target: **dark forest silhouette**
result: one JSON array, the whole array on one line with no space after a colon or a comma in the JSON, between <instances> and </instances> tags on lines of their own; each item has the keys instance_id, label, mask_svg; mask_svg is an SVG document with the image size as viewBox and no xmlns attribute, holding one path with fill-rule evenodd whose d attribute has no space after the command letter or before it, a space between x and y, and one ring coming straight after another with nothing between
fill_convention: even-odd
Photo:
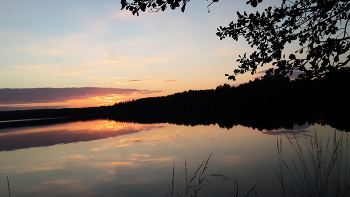
<instances>
[{"instance_id":1,"label":"dark forest silhouette","mask_svg":"<svg viewBox=\"0 0 350 197\"><path fill-rule=\"evenodd\" d=\"M83 108L45 109L9 111L0 111L0 120L38 119L45 118L61 118L59 119L52 119L16 122L6 122L0 123L0 128L23 126L46 124L64 121L87 120L105 118L120 121L144 123L161 123L165 122L184 125L204 125L217 124L222 127L231 128L236 125L242 125L260 129L292 128L294 124L317 123L326 123L337 129L349 131L349 126L347 122L350 106L349 102L350 98L350 69L346 67L327 73L324 77L312 80L306 78L291 80L287 77L264 77L236 86L231 86L227 84L221 85L215 89L201 90L191 90L160 97L151 97L118 103L110 106Z\"/></svg>"}]
</instances>

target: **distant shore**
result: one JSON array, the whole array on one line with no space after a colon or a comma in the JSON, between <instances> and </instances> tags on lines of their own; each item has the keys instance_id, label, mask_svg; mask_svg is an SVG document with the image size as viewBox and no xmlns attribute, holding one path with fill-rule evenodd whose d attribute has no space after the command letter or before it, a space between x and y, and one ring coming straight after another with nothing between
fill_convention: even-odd
<instances>
[{"instance_id":1,"label":"distant shore","mask_svg":"<svg viewBox=\"0 0 350 197\"><path fill-rule=\"evenodd\" d=\"M290 127L294 124L305 122L319 123L329 124L340 130L349 131L348 117L343 112L347 113L350 109L350 68L343 68L337 72L328 74L322 78L314 80L308 79L302 79L290 80L289 77L275 77L258 79L236 86L231 86L227 84L217 86L216 89L198 90L192 90L181 92L166 96L143 98L125 102L117 103L112 106L106 106L82 108L42 109L7 111L0 111L0 125L11 124L16 124L15 120L36 119L51 121L55 118L66 119L78 119L107 118L119 121L125 121L145 123L167 122L171 123L188 125L205 124L221 124L225 127L232 127L233 124L252 125L257 128L272 128L284 125Z\"/></svg>"}]
</instances>

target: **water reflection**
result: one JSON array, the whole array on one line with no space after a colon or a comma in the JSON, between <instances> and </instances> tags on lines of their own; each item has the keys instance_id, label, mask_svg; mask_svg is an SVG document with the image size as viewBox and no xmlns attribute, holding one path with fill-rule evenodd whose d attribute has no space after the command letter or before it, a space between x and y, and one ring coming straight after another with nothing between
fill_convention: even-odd
<instances>
[{"instance_id":1,"label":"water reflection","mask_svg":"<svg viewBox=\"0 0 350 197\"><path fill-rule=\"evenodd\" d=\"M294 125L293 129L284 129L266 130L262 130L258 132L269 135L281 135L285 134L298 135L303 134L305 136L310 136L310 135L306 133L311 132L307 129L311 126L307 124L299 126L300 125Z\"/></svg>"},{"instance_id":2,"label":"water reflection","mask_svg":"<svg viewBox=\"0 0 350 197\"><path fill-rule=\"evenodd\" d=\"M43 126L15 128L4 129L0 130L0 151L6 151L34 147L50 146L57 144L87 141L119 136L149 130L153 128L163 127L159 124L149 125L144 125L103 120L94 120L96 121L80 122L73 122L65 124L59 124L47 126Z\"/></svg>"},{"instance_id":3,"label":"water reflection","mask_svg":"<svg viewBox=\"0 0 350 197\"><path fill-rule=\"evenodd\" d=\"M240 181L247 189L258 183L256 190L259 196L279 196L279 183L275 171L278 167L278 162L276 146L276 134L281 133L281 129L260 131L241 126L236 126L231 129L220 128L216 125L191 127L166 124L147 124L125 123L107 120L96 120L94 121L80 121L54 125L3 129L0 135L0 145L2 149L14 151L0 151L0 186L0 196L8 196L6 176L10 177L11 196L66 196L70 197L91 196L140 196L153 197L169 195L167 184L171 185L173 163L175 160L175 190L183 194L185 182L185 175L184 158L187 162L188 174L192 175L201 163L208 158L209 154L213 153L207 169L207 174L211 184L203 188L202 192L207 196L229 196L233 190L233 183L209 176L212 174L221 174ZM294 126L294 129L283 130L291 134L295 134L301 144L308 142L315 128L325 138L334 132L332 128L316 124L310 125ZM294 151L285 145L284 154L292 157Z\"/></svg>"}]
</instances>

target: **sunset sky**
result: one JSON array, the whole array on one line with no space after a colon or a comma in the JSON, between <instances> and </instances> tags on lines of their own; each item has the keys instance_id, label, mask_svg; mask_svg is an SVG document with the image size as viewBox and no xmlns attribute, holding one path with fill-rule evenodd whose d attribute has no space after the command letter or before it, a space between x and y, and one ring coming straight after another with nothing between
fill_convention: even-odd
<instances>
[{"instance_id":1,"label":"sunset sky","mask_svg":"<svg viewBox=\"0 0 350 197\"><path fill-rule=\"evenodd\" d=\"M60 1L34 0L0 0L0 110L6 110L51 107L82 107L107 105L126 100L152 96L161 96L192 89L211 89L221 84L228 83L232 85L242 83L259 76L250 74L238 76L237 81L228 81L224 74L230 74L238 65L236 61L239 55L252 50L243 39L237 42L229 38L221 40L215 34L219 26L227 26L232 20L236 20L236 11L256 12L270 5L278 4L280 1L265 1L254 9L242 1L222 0L209 6L210 14L207 7L211 1L192 1L187 5L185 13L169 9L164 12L152 13L142 13L138 16L133 16L129 11L121 10L120 0L93 1L89 0Z\"/></svg>"}]
</instances>

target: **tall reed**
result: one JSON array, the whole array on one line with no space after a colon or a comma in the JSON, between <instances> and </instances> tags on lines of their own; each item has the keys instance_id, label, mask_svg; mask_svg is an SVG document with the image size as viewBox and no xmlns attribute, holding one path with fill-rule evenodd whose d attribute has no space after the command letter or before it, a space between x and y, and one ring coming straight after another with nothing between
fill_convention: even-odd
<instances>
[{"instance_id":1,"label":"tall reed","mask_svg":"<svg viewBox=\"0 0 350 197\"><path fill-rule=\"evenodd\" d=\"M206 183L210 183L207 179L205 172L207 168L208 163L212 154L210 154L208 158L204 161L202 163L191 177L188 177L187 164L186 159L185 162L185 178L186 182L184 194L185 197L198 197L200 192L205 185L206 187ZM170 196L173 197L175 192L174 190L175 178L175 163L174 161L173 168L172 179L172 183L171 190L169 184L168 187L170 193ZM177 190L176 192L177 196L181 196L181 195ZM167 193L166 196L168 196Z\"/></svg>"},{"instance_id":2,"label":"tall reed","mask_svg":"<svg viewBox=\"0 0 350 197\"><path fill-rule=\"evenodd\" d=\"M349 142L348 135L344 139L344 133L340 133L340 136L337 136L337 131L334 132L333 138L328 138L324 145L316 130L314 130L314 135L308 144L304 147L300 144L295 135L292 137L285 132L277 136L277 146L279 167L276 171L280 182L280 193L282 197L350 197L350 188L347 170L347 166ZM201 190L207 183L211 184L205 174L209 160L212 154L199 166L194 174L188 179L186 159L185 162L185 176L186 184L184 193L184 197L198 197ZM230 196L236 197L241 196L249 197L258 195L255 189L257 184L248 190L241 185L237 179L234 180L226 176L219 174L211 174L212 177L222 178L222 181L233 181L233 191ZM286 137L288 143L292 147L297 158L295 159L288 155L291 163L285 160L282 149L283 141L283 136ZM175 195L174 187L175 179L175 163L174 161L172 179L172 187L168 186L171 197ZM176 196L183 197L177 190Z\"/></svg>"},{"instance_id":3,"label":"tall reed","mask_svg":"<svg viewBox=\"0 0 350 197\"><path fill-rule=\"evenodd\" d=\"M321 139L316 130L314 132L314 136L307 145L307 150L303 149L296 137L292 138L283 131L283 134L278 136L277 144L279 167L279 171L276 171L281 185L281 196L284 197L290 196L309 197L336 197L349 196L350 194L349 184L347 181L347 153L349 144L348 137L344 138L344 133L341 133L338 137L336 130L334 133L333 139L328 138L324 146ZM291 159L291 163L288 163L284 158L282 148L283 142L282 138L284 135L287 139L287 142L291 145L297 155L297 159Z\"/></svg>"},{"instance_id":4,"label":"tall reed","mask_svg":"<svg viewBox=\"0 0 350 197\"><path fill-rule=\"evenodd\" d=\"M204 161L201 164L197 169L194 174L190 177L188 177L188 171L186 159L184 163L185 167L185 186L184 197L198 197L200 192L203 188L209 184L210 186L212 182L210 182L205 174L205 172L208 167L208 163L210 159L212 154L210 154L208 158ZM212 174L209 176L213 177L222 178L222 181L232 181L233 183L234 190L231 194L230 196L237 197L239 197L243 190L243 196L248 197L253 197L252 193L256 195L253 196L258 196L255 190L256 184L249 190L245 189L242 185L241 186L238 180L234 180L226 176L219 174ZM170 187L168 184L168 189L171 197L175 196L182 197L182 196L177 190L175 195L175 191L174 189L175 179L175 161L173 165L172 178L172 182ZM166 196L168 196L167 193Z\"/></svg>"}]
</instances>

